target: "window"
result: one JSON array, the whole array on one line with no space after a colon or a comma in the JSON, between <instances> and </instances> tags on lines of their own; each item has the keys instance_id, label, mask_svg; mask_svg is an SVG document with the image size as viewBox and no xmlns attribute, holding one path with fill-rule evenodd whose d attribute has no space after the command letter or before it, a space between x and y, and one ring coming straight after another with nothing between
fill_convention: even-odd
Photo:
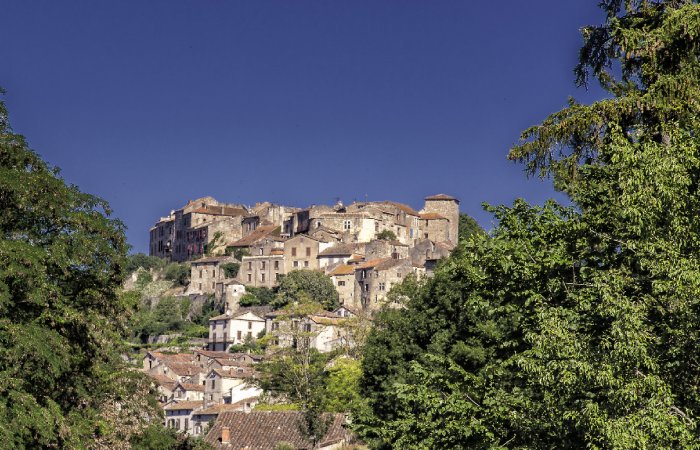
<instances>
[{"instance_id":1,"label":"window","mask_svg":"<svg viewBox=\"0 0 700 450\"><path fill-rule=\"evenodd\" d=\"M299 261L298 263L298 261L294 261L293 263L293 267L297 268L298 266Z\"/></svg>"},{"instance_id":2,"label":"window","mask_svg":"<svg viewBox=\"0 0 700 450\"><path fill-rule=\"evenodd\" d=\"M311 247L306 247L306 256L309 257L311 256Z\"/></svg>"},{"instance_id":3,"label":"window","mask_svg":"<svg viewBox=\"0 0 700 450\"><path fill-rule=\"evenodd\" d=\"M252 280L252 274L249 273L247 276L247 281L250 283Z\"/></svg>"},{"instance_id":4,"label":"window","mask_svg":"<svg viewBox=\"0 0 700 450\"><path fill-rule=\"evenodd\" d=\"M338 281L338 286L345 286L345 281Z\"/></svg>"},{"instance_id":5,"label":"window","mask_svg":"<svg viewBox=\"0 0 700 450\"><path fill-rule=\"evenodd\" d=\"M199 270L199 278L202 278L202 275L203 271L201 270Z\"/></svg>"},{"instance_id":6,"label":"window","mask_svg":"<svg viewBox=\"0 0 700 450\"><path fill-rule=\"evenodd\" d=\"M379 232L379 222L377 221L375 221L375 232Z\"/></svg>"},{"instance_id":7,"label":"window","mask_svg":"<svg viewBox=\"0 0 700 450\"><path fill-rule=\"evenodd\" d=\"M252 332L248 332L247 334L247 338L252 339Z\"/></svg>"},{"instance_id":8,"label":"window","mask_svg":"<svg viewBox=\"0 0 700 450\"><path fill-rule=\"evenodd\" d=\"M384 291L385 289L385 284L384 282L380 282L379 285L379 289L380 291Z\"/></svg>"},{"instance_id":9,"label":"window","mask_svg":"<svg viewBox=\"0 0 700 450\"><path fill-rule=\"evenodd\" d=\"M297 250L296 247L293 247L291 250L291 254L293 257L296 256L297 252L295 251Z\"/></svg>"},{"instance_id":10,"label":"window","mask_svg":"<svg viewBox=\"0 0 700 450\"><path fill-rule=\"evenodd\" d=\"M274 332L275 331L279 330L279 322L273 322L271 328Z\"/></svg>"},{"instance_id":11,"label":"window","mask_svg":"<svg viewBox=\"0 0 700 450\"><path fill-rule=\"evenodd\" d=\"M249 330L252 329L252 321L248 321L248 328Z\"/></svg>"},{"instance_id":12,"label":"window","mask_svg":"<svg viewBox=\"0 0 700 450\"><path fill-rule=\"evenodd\" d=\"M275 281L279 281L280 279L280 275L279 273L275 273Z\"/></svg>"},{"instance_id":13,"label":"window","mask_svg":"<svg viewBox=\"0 0 700 450\"><path fill-rule=\"evenodd\" d=\"M214 269L212 269L212 277L215 277L216 275L216 270Z\"/></svg>"},{"instance_id":14,"label":"window","mask_svg":"<svg viewBox=\"0 0 700 450\"><path fill-rule=\"evenodd\" d=\"M277 270L279 269L279 261L274 261L274 269Z\"/></svg>"},{"instance_id":15,"label":"window","mask_svg":"<svg viewBox=\"0 0 700 450\"><path fill-rule=\"evenodd\" d=\"M211 389L215 389L215 383L216 385L215 381L217 380L213 379L211 381Z\"/></svg>"},{"instance_id":16,"label":"window","mask_svg":"<svg viewBox=\"0 0 700 450\"><path fill-rule=\"evenodd\" d=\"M199 289L201 292L202 288L202 283L198 283Z\"/></svg>"},{"instance_id":17,"label":"window","mask_svg":"<svg viewBox=\"0 0 700 450\"><path fill-rule=\"evenodd\" d=\"M259 251L259 253L262 257L263 253L263 248L260 248Z\"/></svg>"},{"instance_id":18,"label":"window","mask_svg":"<svg viewBox=\"0 0 700 450\"><path fill-rule=\"evenodd\" d=\"M237 339L240 341L242 337L242 333L239 329L237 332Z\"/></svg>"},{"instance_id":19,"label":"window","mask_svg":"<svg viewBox=\"0 0 700 450\"><path fill-rule=\"evenodd\" d=\"M263 282L264 284L265 280L265 275L263 272L261 275L261 282Z\"/></svg>"},{"instance_id":20,"label":"window","mask_svg":"<svg viewBox=\"0 0 700 450\"><path fill-rule=\"evenodd\" d=\"M248 270L252 270L252 263L250 260L248 263Z\"/></svg>"},{"instance_id":21,"label":"window","mask_svg":"<svg viewBox=\"0 0 700 450\"><path fill-rule=\"evenodd\" d=\"M345 220L343 224L344 231L345 230L350 230L351 228L351 221L349 220Z\"/></svg>"},{"instance_id":22,"label":"window","mask_svg":"<svg viewBox=\"0 0 700 450\"><path fill-rule=\"evenodd\" d=\"M307 268L309 267L309 263L308 261L304 261L304 267Z\"/></svg>"},{"instance_id":23,"label":"window","mask_svg":"<svg viewBox=\"0 0 700 450\"><path fill-rule=\"evenodd\" d=\"M266 266L266 262L265 261L261 261L261 264L260 265L262 270L265 270Z\"/></svg>"}]
</instances>

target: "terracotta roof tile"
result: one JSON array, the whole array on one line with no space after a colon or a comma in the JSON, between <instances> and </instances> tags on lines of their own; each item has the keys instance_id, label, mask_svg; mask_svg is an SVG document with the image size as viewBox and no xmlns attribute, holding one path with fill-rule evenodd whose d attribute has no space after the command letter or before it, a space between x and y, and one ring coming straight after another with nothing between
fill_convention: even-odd
<instances>
[{"instance_id":1,"label":"terracotta roof tile","mask_svg":"<svg viewBox=\"0 0 700 450\"><path fill-rule=\"evenodd\" d=\"M454 197L444 194L439 194L431 196L425 197L425 200L458 200Z\"/></svg>"},{"instance_id":2,"label":"terracotta roof tile","mask_svg":"<svg viewBox=\"0 0 700 450\"><path fill-rule=\"evenodd\" d=\"M378 265L384 262L393 259L391 258L378 258L380 259L375 259L367 261L357 265L356 268L359 269L363 269L376 267Z\"/></svg>"},{"instance_id":3,"label":"terracotta roof tile","mask_svg":"<svg viewBox=\"0 0 700 450\"><path fill-rule=\"evenodd\" d=\"M354 274L355 268L355 266L345 265L339 265L330 272L329 275L333 276L348 275Z\"/></svg>"},{"instance_id":4,"label":"terracotta roof tile","mask_svg":"<svg viewBox=\"0 0 700 450\"><path fill-rule=\"evenodd\" d=\"M272 450L281 442L287 442L297 449L310 449L311 445L299 432L302 415L301 411L253 411L249 413L241 412L225 412L221 413L204 440L219 449L238 449L246 447L258 450ZM342 414L327 414L332 420L326 434L319 442L320 446L326 446L349 439L348 433L343 427L345 420ZM229 427L230 439L228 444L220 442L222 427Z\"/></svg>"},{"instance_id":5,"label":"terracotta roof tile","mask_svg":"<svg viewBox=\"0 0 700 450\"><path fill-rule=\"evenodd\" d=\"M269 225L264 225L259 227L252 232L248 235L228 245L230 246L237 247L247 247L268 236L276 233L278 236L281 229L279 226Z\"/></svg>"},{"instance_id":6,"label":"terracotta roof tile","mask_svg":"<svg viewBox=\"0 0 700 450\"><path fill-rule=\"evenodd\" d=\"M355 250L355 246L352 244L339 244L324 250L319 253L319 256L350 256Z\"/></svg>"},{"instance_id":7,"label":"terracotta roof tile","mask_svg":"<svg viewBox=\"0 0 700 450\"><path fill-rule=\"evenodd\" d=\"M439 214L435 213L422 213L424 214L420 214L420 219L425 220L433 220L442 219L447 220L445 217Z\"/></svg>"}]
</instances>

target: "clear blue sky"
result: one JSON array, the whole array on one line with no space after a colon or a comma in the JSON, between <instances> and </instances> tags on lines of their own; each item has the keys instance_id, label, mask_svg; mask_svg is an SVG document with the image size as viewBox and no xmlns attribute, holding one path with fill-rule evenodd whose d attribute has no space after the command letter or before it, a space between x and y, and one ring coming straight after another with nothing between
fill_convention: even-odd
<instances>
[{"instance_id":1,"label":"clear blue sky","mask_svg":"<svg viewBox=\"0 0 700 450\"><path fill-rule=\"evenodd\" d=\"M157 218L199 196L211 195L220 200L248 204L264 200L297 206L342 201L393 199L420 208L425 195L444 192L461 198L462 211L473 215L486 228L492 227L492 218L481 210L481 202L510 203L519 196L535 204L555 195L550 182L525 178L520 165L507 161L506 154L524 129L565 106L568 95L586 103L600 97L600 91L575 88L572 72L581 42L579 27L603 21L596 0L474 1L157 1L64 1L5 0L0 11L0 86L4 86L13 126L45 160L62 168L63 177L83 190L105 198L128 227L128 238L135 251L148 251L148 229Z\"/></svg>"}]
</instances>

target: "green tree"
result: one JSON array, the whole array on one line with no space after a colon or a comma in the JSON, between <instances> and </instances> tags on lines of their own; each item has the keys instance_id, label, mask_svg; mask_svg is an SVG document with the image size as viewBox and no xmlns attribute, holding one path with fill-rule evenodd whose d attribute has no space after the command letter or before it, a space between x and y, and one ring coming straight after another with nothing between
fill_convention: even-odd
<instances>
[{"instance_id":1,"label":"green tree","mask_svg":"<svg viewBox=\"0 0 700 450\"><path fill-rule=\"evenodd\" d=\"M395 241L397 238L395 234L392 230L384 230L382 231L376 235L376 239L381 240Z\"/></svg>"},{"instance_id":2,"label":"green tree","mask_svg":"<svg viewBox=\"0 0 700 450\"><path fill-rule=\"evenodd\" d=\"M165 260L154 256L149 256L142 253L138 253L131 255L129 255L125 270L127 273L131 273L135 271L139 268L142 268L147 270L154 269L159 269L165 267Z\"/></svg>"},{"instance_id":3,"label":"green tree","mask_svg":"<svg viewBox=\"0 0 700 450\"><path fill-rule=\"evenodd\" d=\"M235 263L231 262L233 263L226 263L221 265L221 269L223 269L225 274L226 279L227 278L235 278L238 274L240 267L240 263Z\"/></svg>"},{"instance_id":4,"label":"green tree","mask_svg":"<svg viewBox=\"0 0 700 450\"><path fill-rule=\"evenodd\" d=\"M339 296L330 278L321 272L308 270L295 270L283 277L277 289L277 293L272 305L279 308L292 303L302 301L309 301L320 303L327 310L332 310L338 307L339 303Z\"/></svg>"},{"instance_id":5,"label":"green tree","mask_svg":"<svg viewBox=\"0 0 700 450\"><path fill-rule=\"evenodd\" d=\"M459 216L458 231L460 239L469 239L472 235L481 234L485 233L481 227L476 220L469 215L465 213L461 213Z\"/></svg>"},{"instance_id":6,"label":"green tree","mask_svg":"<svg viewBox=\"0 0 700 450\"><path fill-rule=\"evenodd\" d=\"M110 210L106 202L65 183L59 176L59 170L50 166L29 148L24 138L12 132L4 103L0 103L0 441L5 448L52 448L119 447L143 426L143 417L158 417L144 378L125 369L113 343L120 341L128 311L133 306L134 296L119 295L118 289L125 275L127 247L121 223L109 218Z\"/></svg>"},{"instance_id":7,"label":"green tree","mask_svg":"<svg viewBox=\"0 0 700 450\"><path fill-rule=\"evenodd\" d=\"M190 279L190 265L183 263L170 263L165 269L164 278L167 280L173 281L174 284L178 286L188 286Z\"/></svg>"},{"instance_id":8,"label":"green tree","mask_svg":"<svg viewBox=\"0 0 700 450\"><path fill-rule=\"evenodd\" d=\"M357 430L376 447L415 448L697 448L700 440L696 419L700 411L699 366L693 356L700 341L700 195L700 127L697 101L700 91L700 6L691 1L610 1L601 2L607 18L603 26L583 28L584 43L577 72L579 84L594 76L610 94L610 98L587 106L571 101L569 106L524 133L522 144L511 150L510 158L524 162L530 174L552 175L557 188L568 194L575 207L566 209L553 202L534 208L518 200L513 207L488 208L499 222L491 238L479 236L460 243L460 251L438 269L435 276L408 298L406 311L381 313L366 348L362 384L370 409L358 412Z\"/></svg>"}]
</instances>

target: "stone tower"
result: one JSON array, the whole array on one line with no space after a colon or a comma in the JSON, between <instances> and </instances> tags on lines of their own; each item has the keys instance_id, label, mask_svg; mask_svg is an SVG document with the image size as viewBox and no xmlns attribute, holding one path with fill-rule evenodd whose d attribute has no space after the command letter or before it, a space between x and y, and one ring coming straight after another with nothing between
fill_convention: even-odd
<instances>
[{"instance_id":1,"label":"stone tower","mask_svg":"<svg viewBox=\"0 0 700 450\"><path fill-rule=\"evenodd\" d=\"M444 194L438 194L425 198L425 205L421 213L435 213L449 220L447 234L448 241L455 245L457 244L458 240L459 210L459 200L451 196Z\"/></svg>"}]
</instances>

